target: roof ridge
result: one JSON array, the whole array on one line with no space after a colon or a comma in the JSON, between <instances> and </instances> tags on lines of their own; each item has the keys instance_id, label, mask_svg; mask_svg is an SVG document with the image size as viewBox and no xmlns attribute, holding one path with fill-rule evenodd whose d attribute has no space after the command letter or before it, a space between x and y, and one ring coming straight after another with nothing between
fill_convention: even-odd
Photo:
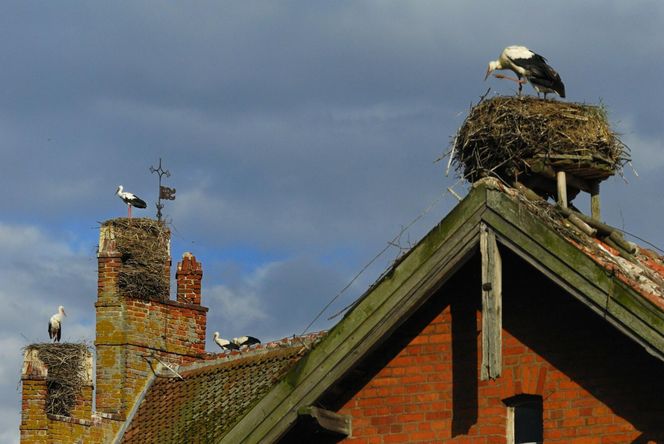
<instances>
[{"instance_id":1,"label":"roof ridge","mask_svg":"<svg viewBox=\"0 0 664 444\"><path fill-rule=\"evenodd\" d=\"M277 350L288 349L299 346L309 348L317 342L327 334L327 330L323 330L303 335L296 335L246 347L244 347L240 350L233 350L229 352L209 353L203 358L191 363L177 366L176 370L181 373L187 372L215 366L227 362L235 362L269 353ZM160 376L173 377L172 372L166 372L165 369L161 369Z\"/></svg>"}]
</instances>

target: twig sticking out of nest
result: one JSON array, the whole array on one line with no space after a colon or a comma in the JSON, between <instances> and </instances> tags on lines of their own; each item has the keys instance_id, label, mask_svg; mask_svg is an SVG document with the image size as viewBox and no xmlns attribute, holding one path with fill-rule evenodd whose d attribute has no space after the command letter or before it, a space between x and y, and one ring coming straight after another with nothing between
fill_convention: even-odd
<instances>
[{"instance_id":1,"label":"twig sticking out of nest","mask_svg":"<svg viewBox=\"0 0 664 444\"><path fill-rule=\"evenodd\" d=\"M84 343L39 343L28 345L24 350L29 351L36 350L39 358L48 368L47 381L46 413L69 416L76 402L76 398L81 392L82 387L89 382L87 377L86 358L90 353L89 347Z\"/></svg>"},{"instance_id":2,"label":"twig sticking out of nest","mask_svg":"<svg viewBox=\"0 0 664 444\"><path fill-rule=\"evenodd\" d=\"M539 99L532 97L496 97L481 102L472 109L457 134L454 144L454 161L461 176L472 183L485 176L496 176L508 182L522 174L528 174L535 163L542 162L559 170L567 171L581 178L602 180L621 170L630 159L628 149L610 129L604 108L597 106Z\"/></svg>"},{"instance_id":3,"label":"twig sticking out of nest","mask_svg":"<svg viewBox=\"0 0 664 444\"><path fill-rule=\"evenodd\" d=\"M120 218L107 221L103 225L112 225L117 249L122 255L122 263L118 279L119 286L125 295L142 299L167 299L169 292L169 280L165 269L168 259L168 248L170 233L165 225L157 221L146 218Z\"/></svg>"}]
</instances>

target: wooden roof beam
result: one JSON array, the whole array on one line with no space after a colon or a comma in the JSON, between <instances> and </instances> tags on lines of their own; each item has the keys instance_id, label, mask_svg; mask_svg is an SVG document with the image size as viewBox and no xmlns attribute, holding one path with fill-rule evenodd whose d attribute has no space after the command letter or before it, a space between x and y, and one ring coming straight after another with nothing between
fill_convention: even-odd
<instances>
[{"instance_id":1,"label":"wooden roof beam","mask_svg":"<svg viewBox=\"0 0 664 444\"><path fill-rule=\"evenodd\" d=\"M306 417L314 420L321 429L330 432L346 437L351 435L352 429L352 423L350 415L341 415L328 410L313 406L307 406L299 409L297 414L301 417Z\"/></svg>"}]
</instances>

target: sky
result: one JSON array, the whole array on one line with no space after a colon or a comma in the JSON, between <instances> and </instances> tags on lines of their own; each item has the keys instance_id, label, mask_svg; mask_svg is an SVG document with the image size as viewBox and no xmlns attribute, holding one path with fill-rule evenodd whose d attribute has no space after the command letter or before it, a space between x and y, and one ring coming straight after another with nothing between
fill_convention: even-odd
<instances>
[{"instance_id":1,"label":"sky","mask_svg":"<svg viewBox=\"0 0 664 444\"><path fill-rule=\"evenodd\" d=\"M657 1L526 2L522 1L346 1L42 2L0 1L0 304L0 443L18 443L22 346L47 340L47 321L61 303L67 309L62 340L94 342L97 244L100 222L126 215L126 208L114 193L119 184L149 202L148 210L134 210L134 216L156 217L157 176L148 169L161 163L171 174L163 183L177 189L176 200L165 203L164 215L172 230L173 263L189 250L203 263L203 305L208 306L208 350L215 351L210 335L218 329L224 338L249 334L267 341L302 333L329 301L338 298L309 330L329 329L339 318L327 319L362 294L387 266L445 216L457 202L447 188L463 196L469 188L441 158L472 105L491 87L490 96L516 93L512 82L483 78L489 61L496 59L505 45L523 44L546 57L565 82L568 101L605 105L612 125L631 150L634 165L602 185L603 220L663 248L664 133L664 3Z\"/></svg>"}]
</instances>

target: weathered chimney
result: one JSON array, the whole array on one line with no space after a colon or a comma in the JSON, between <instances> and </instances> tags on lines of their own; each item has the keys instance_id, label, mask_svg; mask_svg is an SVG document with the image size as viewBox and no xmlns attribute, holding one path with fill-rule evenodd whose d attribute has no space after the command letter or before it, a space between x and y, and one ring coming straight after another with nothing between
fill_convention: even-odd
<instances>
[{"instance_id":1,"label":"weathered chimney","mask_svg":"<svg viewBox=\"0 0 664 444\"><path fill-rule=\"evenodd\" d=\"M168 300L170 253L170 231L160 223L149 219L113 219L101 226L98 256L97 334L95 343L97 352L97 377L96 406L98 411L121 419L125 417L152 372L150 364L156 364L156 358L162 361L180 364L193 361L205 353L206 320L207 308L201 306L200 283L202 268L192 255L178 265L178 275L183 277L182 284L178 283L178 301ZM187 298L180 298L180 286L183 291Z\"/></svg>"}]
</instances>

